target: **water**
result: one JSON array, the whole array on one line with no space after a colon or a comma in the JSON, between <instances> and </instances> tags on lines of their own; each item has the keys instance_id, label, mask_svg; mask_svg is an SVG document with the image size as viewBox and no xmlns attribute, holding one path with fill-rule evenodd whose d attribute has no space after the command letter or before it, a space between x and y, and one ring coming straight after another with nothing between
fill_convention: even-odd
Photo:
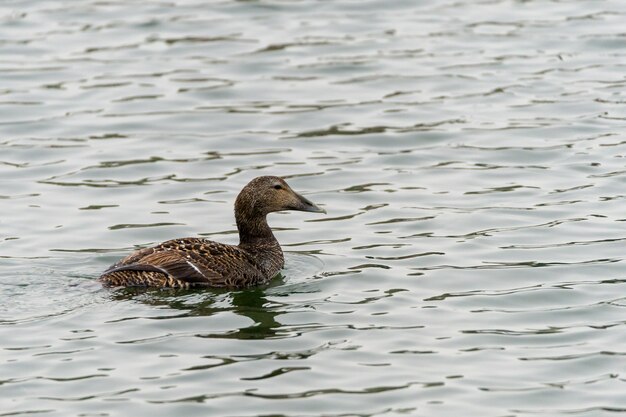
<instances>
[{"instance_id":1,"label":"water","mask_svg":"<svg viewBox=\"0 0 626 417\"><path fill-rule=\"evenodd\" d=\"M624 184L626 179L624 9L622 1L313 1L17 1L1 2L0 8L0 416L400 416L600 416L626 412L625 381L626 304ZM284 175L293 187L328 210L328 216L294 212L270 215L270 222L286 252L286 269L270 286L242 291L103 290L95 280L103 269L133 249L175 237L199 236L236 244L232 203L241 186L257 175Z\"/></svg>"}]
</instances>

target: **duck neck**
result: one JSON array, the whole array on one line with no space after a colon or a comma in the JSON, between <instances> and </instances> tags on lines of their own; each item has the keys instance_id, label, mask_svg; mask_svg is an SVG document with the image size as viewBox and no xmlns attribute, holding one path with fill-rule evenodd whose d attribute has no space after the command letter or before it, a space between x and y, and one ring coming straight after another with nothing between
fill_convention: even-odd
<instances>
[{"instance_id":1,"label":"duck neck","mask_svg":"<svg viewBox=\"0 0 626 417\"><path fill-rule=\"evenodd\" d=\"M236 213L236 222L240 240L239 246L248 246L274 244L279 244L267 222L266 215L260 213L244 215L243 213Z\"/></svg>"},{"instance_id":2,"label":"duck neck","mask_svg":"<svg viewBox=\"0 0 626 417\"><path fill-rule=\"evenodd\" d=\"M266 278L270 278L277 274L284 266L284 259L282 250L272 231L268 225L266 219L266 215L255 217L244 217L236 216L240 240L239 247L249 254L253 262Z\"/></svg>"}]
</instances>

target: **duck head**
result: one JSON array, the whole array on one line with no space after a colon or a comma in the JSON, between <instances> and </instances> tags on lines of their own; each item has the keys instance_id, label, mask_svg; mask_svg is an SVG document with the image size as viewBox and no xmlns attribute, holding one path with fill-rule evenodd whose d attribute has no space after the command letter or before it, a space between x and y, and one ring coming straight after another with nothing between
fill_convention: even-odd
<instances>
[{"instance_id":1,"label":"duck head","mask_svg":"<svg viewBox=\"0 0 626 417\"><path fill-rule=\"evenodd\" d=\"M270 213L287 210L292 210L319 213L326 213L326 211L296 192L281 178L273 176L262 176L254 179L247 184L242 190L238 196L235 203L235 213L245 213L249 216L264 216Z\"/></svg>"}]
</instances>

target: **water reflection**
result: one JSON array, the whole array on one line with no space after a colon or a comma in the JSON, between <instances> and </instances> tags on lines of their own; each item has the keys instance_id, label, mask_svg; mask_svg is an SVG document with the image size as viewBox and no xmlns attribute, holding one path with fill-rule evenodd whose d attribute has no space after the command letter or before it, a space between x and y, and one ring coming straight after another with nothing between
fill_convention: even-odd
<instances>
[{"instance_id":1,"label":"water reflection","mask_svg":"<svg viewBox=\"0 0 626 417\"><path fill-rule=\"evenodd\" d=\"M235 291L213 289L205 291L169 289L129 288L116 289L111 295L112 299L118 301L137 301L153 307L167 307L167 314L162 316L154 316L150 319L166 319L202 316L210 316L226 311L248 318L252 321L251 325L224 333L217 333L197 334L196 337L207 338L262 339L286 336L279 331L283 325L275 320L277 316L287 312L282 310L285 305L278 302L274 299L270 301L266 294L268 290L284 285L284 277L280 274L269 286ZM173 311L181 311L177 314L171 314Z\"/></svg>"}]
</instances>

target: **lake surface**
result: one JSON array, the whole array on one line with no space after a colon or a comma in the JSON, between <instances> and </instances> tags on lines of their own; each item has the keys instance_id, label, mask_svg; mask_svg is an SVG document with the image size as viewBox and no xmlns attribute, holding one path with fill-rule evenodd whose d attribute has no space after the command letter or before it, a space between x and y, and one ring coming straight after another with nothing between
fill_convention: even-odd
<instances>
[{"instance_id":1,"label":"lake surface","mask_svg":"<svg viewBox=\"0 0 626 417\"><path fill-rule=\"evenodd\" d=\"M592 1L437 0L411 1L6 1L0 5L0 416L477 416L604 416L626 413L626 135L626 11L622 0ZM280 175L329 214L275 213L268 218L286 253L286 270L268 286L239 291L197 291L104 289L95 281L102 270L134 249L176 237L197 236L237 244L232 206L237 193L251 179L260 175Z\"/></svg>"}]
</instances>

